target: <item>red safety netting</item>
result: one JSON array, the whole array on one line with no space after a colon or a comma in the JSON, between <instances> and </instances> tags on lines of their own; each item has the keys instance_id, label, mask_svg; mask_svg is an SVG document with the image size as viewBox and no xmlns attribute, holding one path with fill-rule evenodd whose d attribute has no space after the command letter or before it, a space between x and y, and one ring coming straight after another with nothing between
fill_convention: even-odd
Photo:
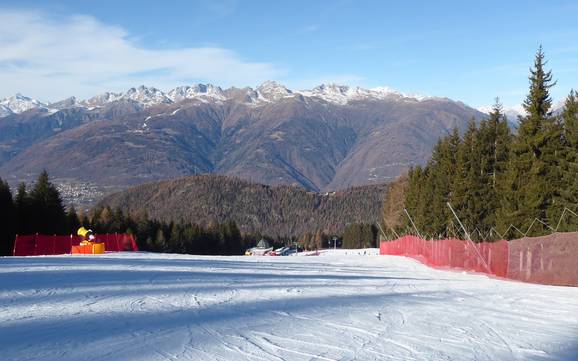
<instances>
[{"instance_id":1,"label":"red safety netting","mask_svg":"<svg viewBox=\"0 0 578 361\"><path fill-rule=\"evenodd\" d=\"M49 255L70 254L73 246L79 245L83 237L72 235L69 236L57 235L50 236L46 235L17 235L15 241L13 255L18 256ZM104 234L102 235L96 235L96 242L105 242L105 250L108 252L139 251L133 236L129 234Z\"/></svg>"},{"instance_id":2,"label":"red safety netting","mask_svg":"<svg viewBox=\"0 0 578 361\"><path fill-rule=\"evenodd\" d=\"M453 268L484 273L501 277L528 282L555 285L571 285L578 286L578 232L572 233L555 233L551 235L539 237L526 237L518 240L474 243L467 241L454 239L434 240L425 240L415 236L405 236L393 241L382 241L380 245L380 255L397 255L415 258L432 267Z\"/></svg>"},{"instance_id":3,"label":"red safety netting","mask_svg":"<svg viewBox=\"0 0 578 361\"><path fill-rule=\"evenodd\" d=\"M75 241L74 237L75 238L79 237L56 235L52 236L42 235L34 235L35 241L35 251L34 255L46 255L63 254L70 253L71 247L73 243L77 244L81 241Z\"/></svg>"},{"instance_id":4,"label":"red safety netting","mask_svg":"<svg viewBox=\"0 0 578 361\"><path fill-rule=\"evenodd\" d=\"M104 242L106 251L120 252L123 251L139 251L133 236L129 234L105 234L103 235L98 235L97 239Z\"/></svg>"},{"instance_id":5,"label":"red safety netting","mask_svg":"<svg viewBox=\"0 0 578 361\"><path fill-rule=\"evenodd\" d=\"M34 235L27 235L23 236L17 236L14 244L13 255L15 256L19 256L36 255L35 247L36 249L36 241Z\"/></svg>"},{"instance_id":6,"label":"red safety netting","mask_svg":"<svg viewBox=\"0 0 578 361\"><path fill-rule=\"evenodd\" d=\"M578 232L571 232L567 233L554 233L550 235L537 237L527 237L510 241L510 262L509 277L518 280L535 283L559 285L571 285L578 286Z\"/></svg>"},{"instance_id":7,"label":"red safety netting","mask_svg":"<svg viewBox=\"0 0 578 361\"><path fill-rule=\"evenodd\" d=\"M454 239L434 240L425 240L415 236L408 235L400 238L394 241L385 242L381 242L380 247L380 254L395 255L400 255L415 258L428 265L433 267L450 268L454 268L490 274L502 277L506 277L508 268L508 245L507 241L476 243Z\"/></svg>"}]
</instances>

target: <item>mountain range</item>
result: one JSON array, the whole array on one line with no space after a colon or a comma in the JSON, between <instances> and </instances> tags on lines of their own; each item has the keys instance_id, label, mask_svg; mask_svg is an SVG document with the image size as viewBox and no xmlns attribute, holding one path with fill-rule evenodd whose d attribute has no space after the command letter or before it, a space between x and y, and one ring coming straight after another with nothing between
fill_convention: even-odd
<instances>
[{"instance_id":1,"label":"mountain range","mask_svg":"<svg viewBox=\"0 0 578 361\"><path fill-rule=\"evenodd\" d=\"M12 183L31 180L44 168L60 182L88 184L99 187L106 193L113 189L122 189L134 184L203 173L225 174L272 185L286 184L299 186L311 191L331 191L354 186L387 182L413 165L426 163L436 141L456 127L463 131L471 118L482 119L485 114L460 102L445 98L409 95L387 88L367 89L329 84L320 85L310 90L294 91L276 82L267 82L255 88L222 88L208 84L178 87L166 93L155 88L142 86L120 93L109 92L84 100L73 97L54 103L46 104L19 94L0 101L0 176Z\"/></svg>"}]
</instances>

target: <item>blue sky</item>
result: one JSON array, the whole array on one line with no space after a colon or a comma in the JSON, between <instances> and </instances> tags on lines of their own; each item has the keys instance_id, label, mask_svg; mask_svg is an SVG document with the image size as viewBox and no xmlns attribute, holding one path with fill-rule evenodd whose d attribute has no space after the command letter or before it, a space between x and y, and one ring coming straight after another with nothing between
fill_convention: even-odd
<instances>
[{"instance_id":1,"label":"blue sky","mask_svg":"<svg viewBox=\"0 0 578 361\"><path fill-rule=\"evenodd\" d=\"M46 101L55 101L71 95L86 97L108 90L119 91L142 84L168 90L175 86L207 81L222 86L255 86L268 79L277 80L294 89L308 88L326 82L367 87L386 86L405 92L448 97L476 106L491 104L497 95L505 105L518 105L526 95L528 70L538 45L542 44L558 84L552 91L557 100L578 86L578 2L574 1L299 1L108 1L19 1L0 1L0 98L19 92Z\"/></svg>"}]
</instances>

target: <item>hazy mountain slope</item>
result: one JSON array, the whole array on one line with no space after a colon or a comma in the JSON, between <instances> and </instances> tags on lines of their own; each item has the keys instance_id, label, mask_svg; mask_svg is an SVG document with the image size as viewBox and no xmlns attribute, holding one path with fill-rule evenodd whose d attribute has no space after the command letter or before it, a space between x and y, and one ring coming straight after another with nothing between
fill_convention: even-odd
<instances>
[{"instance_id":1,"label":"hazy mountain slope","mask_svg":"<svg viewBox=\"0 0 578 361\"><path fill-rule=\"evenodd\" d=\"M71 178L103 184L121 186L195 173L212 171L212 164L209 157L214 148L218 130L206 122L207 118L192 115L190 119L199 119L202 124L191 121L182 122L174 118L166 118L161 115L143 117L142 112L119 120L98 120L58 134L31 147L7 163L8 172L15 174L37 173L45 168L56 178ZM194 113L201 110L197 108L191 108Z\"/></svg>"}]
</instances>

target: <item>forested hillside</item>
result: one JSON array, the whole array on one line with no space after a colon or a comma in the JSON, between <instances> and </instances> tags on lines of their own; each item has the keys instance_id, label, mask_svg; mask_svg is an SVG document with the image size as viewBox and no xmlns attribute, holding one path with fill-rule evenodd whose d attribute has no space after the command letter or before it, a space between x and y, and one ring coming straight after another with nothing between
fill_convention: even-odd
<instances>
[{"instance_id":1,"label":"forested hillside","mask_svg":"<svg viewBox=\"0 0 578 361\"><path fill-rule=\"evenodd\" d=\"M358 187L331 193L320 193L308 192L299 187L289 186L270 186L253 183L239 179L215 175L201 175L135 186L125 191L111 195L102 200L99 206L108 206L121 209L125 213L135 216L144 213L150 218L166 222L174 221L190 222L205 225L233 220L244 234L258 232L276 237L299 236L308 232L340 233L349 223L365 223L370 224L378 221L387 185L379 185Z\"/></svg>"}]
</instances>

